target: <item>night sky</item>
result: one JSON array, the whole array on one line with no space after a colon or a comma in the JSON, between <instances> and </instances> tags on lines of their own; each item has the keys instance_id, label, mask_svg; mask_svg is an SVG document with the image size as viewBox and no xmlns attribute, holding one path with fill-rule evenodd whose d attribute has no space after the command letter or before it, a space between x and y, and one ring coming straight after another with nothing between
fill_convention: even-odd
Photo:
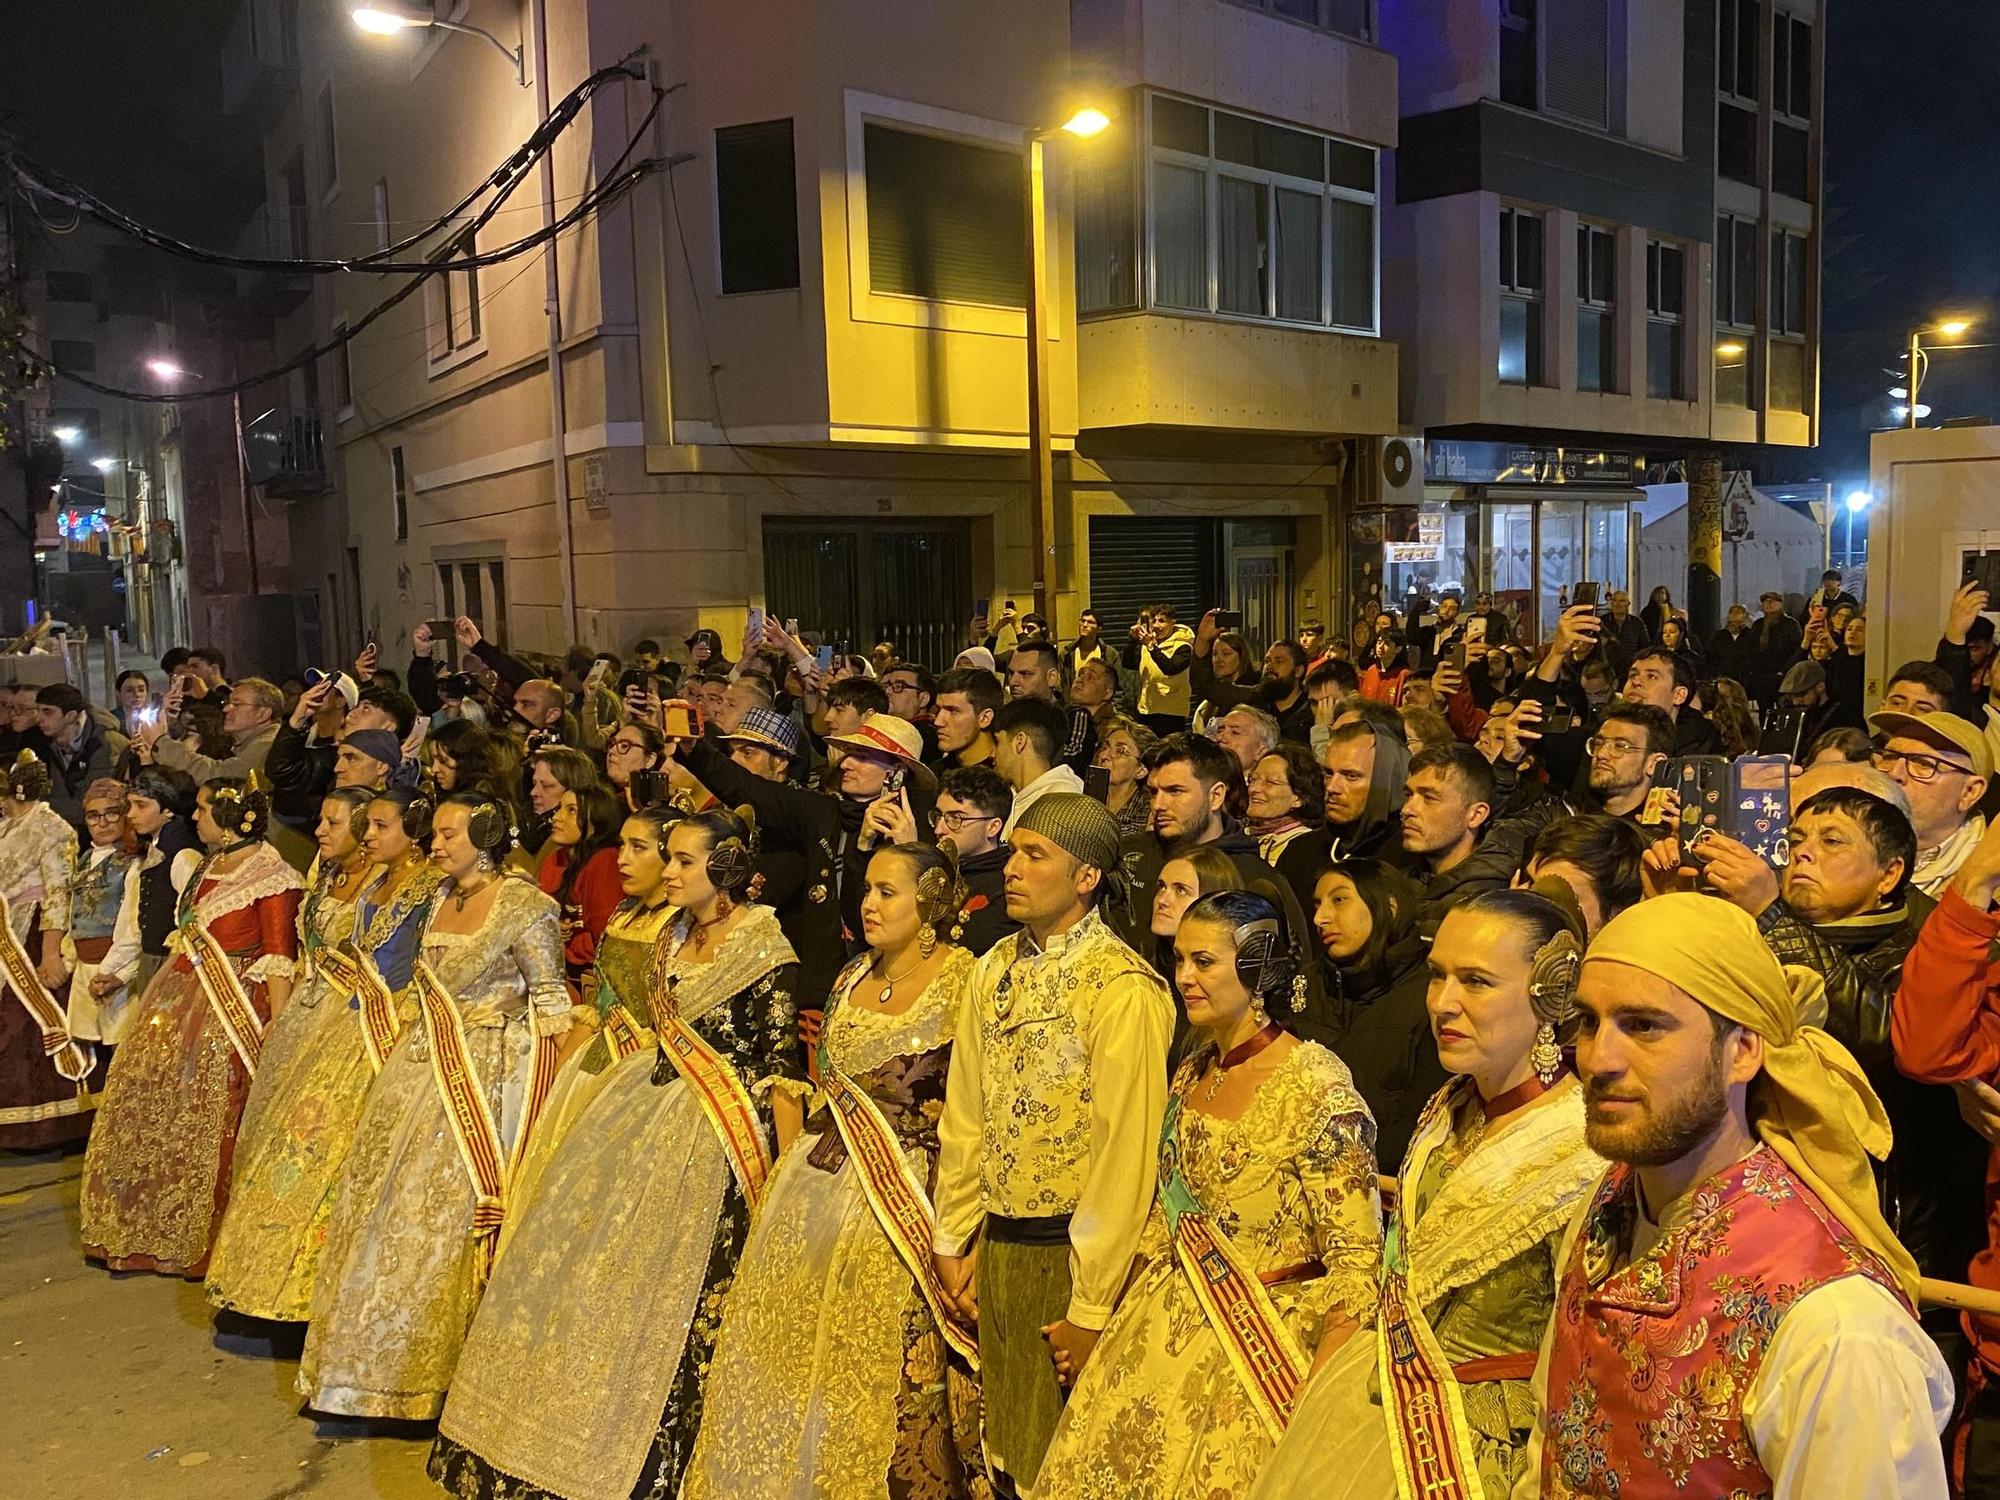
<instances>
[{"instance_id":1,"label":"night sky","mask_svg":"<svg viewBox=\"0 0 2000 1500\"><path fill-rule=\"evenodd\" d=\"M2000 341L2000 134L1992 113L2000 48L2000 0L1830 0L1827 44L1822 447L1815 453L1773 455L1772 477L1825 477L1842 489L1865 476L1868 431L1889 424L1889 374L1910 328L1951 312L1980 318L1979 338ZM114 0L110 6L50 0L0 2L0 125L26 149L170 232L226 246L258 197L257 141L245 126L220 115L220 47L237 13L237 0ZM2000 349L1940 355L1931 366L1924 396L1938 418L1972 415L2000 418Z\"/></svg>"}]
</instances>

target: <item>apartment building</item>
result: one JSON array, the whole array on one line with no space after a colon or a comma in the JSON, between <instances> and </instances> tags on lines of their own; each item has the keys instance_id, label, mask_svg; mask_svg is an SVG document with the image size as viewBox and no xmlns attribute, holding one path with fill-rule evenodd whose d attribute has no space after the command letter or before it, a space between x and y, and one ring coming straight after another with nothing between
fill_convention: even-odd
<instances>
[{"instance_id":1,"label":"apartment building","mask_svg":"<svg viewBox=\"0 0 2000 1500\"><path fill-rule=\"evenodd\" d=\"M1819 131L1824 7L1815 0L1438 0L1431 5L1382 7L1384 42L1401 64L1401 134L1385 263L1391 335L1402 345L1403 417L1423 443L1405 458L1402 504L1358 518L1351 590L1397 598L1450 586L1494 591L1544 631L1577 580L1622 587L1682 580L1636 578L1632 504L1644 482L1683 477L1691 454L1722 454L1729 468L1755 469L1759 445L1810 446L1817 440Z\"/></svg>"},{"instance_id":2,"label":"apartment building","mask_svg":"<svg viewBox=\"0 0 2000 1500\"><path fill-rule=\"evenodd\" d=\"M1234 603L1264 639L1333 612L1358 446L1397 429L1397 351L1384 337L1378 251L1396 122L1395 61L1376 44L1373 6L1348 0L1033 0L999 10L884 0L644 7L604 0L439 0L439 16L489 32L499 46L425 27L369 36L330 9L245 0L231 95L264 136L270 241L343 257L375 250L439 215L534 129L538 59L545 53L550 98L634 50L668 96L632 152L674 161L619 204L562 235L557 261L563 421L556 453L542 256L443 274L333 355L291 377L285 402L321 424L323 483L302 472L282 501L260 488L288 559L264 578L320 623L329 651L374 638L394 660L422 619L468 612L495 638L531 650L740 629L746 600L863 648L886 626L910 653L948 659L978 599L1031 601L1024 160L1028 140L1088 102L1113 116L1101 137L1046 146L1050 427L1055 454L1054 605L1060 630L1092 603L1116 624L1157 594L1188 608ZM363 316L400 279L252 277L245 291L273 307L280 356ZM612 169L647 111L646 88L622 83L599 92L552 154L557 212ZM539 226L539 188L532 177L488 224L430 242L492 249Z\"/></svg>"}]
</instances>

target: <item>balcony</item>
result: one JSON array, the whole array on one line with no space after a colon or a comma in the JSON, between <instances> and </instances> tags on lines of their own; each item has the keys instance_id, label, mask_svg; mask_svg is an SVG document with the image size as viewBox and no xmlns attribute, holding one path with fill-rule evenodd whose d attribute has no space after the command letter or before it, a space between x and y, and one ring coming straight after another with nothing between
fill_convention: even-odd
<instances>
[{"instance_id":1,"label":"balcony","mask_svg":"<svg viewBox=\"0 0 2000 1500\"><path fill-rule=\"evenodd\" d=\"M230 117L245 116L254 124L268 124L299 85L297 0L242 0L221 54L222 107Z\"/></svg>"},{"instance_id":2,"label":"balcony","mask_svg":"<svg viewBox=\"0 0 2000 1500\"><path fill-rule=\"evenodd\" d=\"M239 257L269 259L298 259L309 253L309 212L301 201L283 207L260 206L239 232L230 249ZM241 272L241 295L247 312L256 317L275 318L290 313L311 294L313 277L308 273L264 270Z\"/></svg>"},{"instance_id":3,"label":"balcony","mask_svg":"<svg viewBox=\"0 0 2000 1500\"><path fill-rule=\"evenodd\" d=\"M283 499L310 499L325 493L329 484L322 420L318 413L291 408L275 408L245 424L244 445L249 478L271 497Z\"/></svg>"}]
</instances>

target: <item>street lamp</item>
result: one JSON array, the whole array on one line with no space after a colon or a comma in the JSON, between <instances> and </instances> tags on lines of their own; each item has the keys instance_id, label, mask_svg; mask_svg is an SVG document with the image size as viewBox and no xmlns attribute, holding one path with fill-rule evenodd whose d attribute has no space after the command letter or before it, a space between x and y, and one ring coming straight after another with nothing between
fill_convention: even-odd
<instances>
[{"instance_id":1,"label":"street lamp","mask_svg":"<svg viewBox=\"0 0 2000 1500\"><path fill-rule=\"evenodd\" d=\"M91 460L91 466L101 474L107 474L116 467L117 460L109 457L99 457Z\"/></svg>"},{"instance_id":2,"label":"street lamp","mask_svg":"<svg viewBox=\"0 0 2000 1500\"><path fill-rule=\"evenodd\" d=\"M429 4L403 3L399 0L372 0L351 10L351 19L359 29L377 35L394 35L408 29L435 29L483 38L515 67L518 83L526 84L524 47L509 48L495 35L479 27L449 20L437 15Z\"/></svg>"},{"instance_id":3,"label":"street lamp","mask_svg":"<svg viewBox=\"0 0 2000 1500\"><path fill-rule=\"evenodd\" d=\"M147 369L157 378L163 380L177 380L187 377L190 372L172 360L165 358L153 358L146 362Z\"/></svg>"},{"instance_id":4,"label":"street lamp","mask_svg":"<svg viewBox=\"0 0 2000 1500\"><path fill-rule=\"evenodd\" d=\"M79 439L81 435L80 429L75 426L66 425L53 428L50 435L61 445L66 447L75 444Z\"/></svg>"},{"instance_id":5,"label":"street lamp","mask_svg":"<svg viewBox=\"0 0 2000 1500\"><path fill-rule=\"evenodd\" d=\"M1906 414L1906 427L1916 429L1920 415L1928 415L1928 409L1918 406L1919 394L1927 362L1922 345L1923 335L1928 334L1955 341L1973 327L1969 319L1950 317L1929 328L1912 330L1909 336L1907 381L1908 403L1898 411Z\"/></svg>"},{"instance_id":6,"label":"street lamp","mask_svg":"<svg viewBox=\"0 0 2000 1500\"><path fill-rule=\"evenodd\" d=\"M1868 490L1857 488L1846 495L1845 506L1847 517L1844 565L1850 569L1854 564L1854 525L1856 516L1866 511L1872 503L1872 495Z\"/></svg>"},{"instance_id":7,"label":"street lamp","mask_svg":"<svg viewBox=\"0 0 2000 1500\"><path fill-rule=\"evenodd\" d=\"M255 516L251 500L247 456L247 446L241 390L231 392L232 423L237 469L240 514L244 531L248 569L249 593L254 596L260 593ZM161 356L147 359L144 366L159 381L201 380L205 378L170 358ZM232 375L240 374L240 369L233 366Z\"/></svg>"},{"instance_id":8,"label":"street lamp","mask_svg":"<svg viewBox=\"0 0 2000 1500\"><path fill-rule=\"evenodd\" d=\"M1079 107L1059 126L1029 133L1025 158L1025 226L1029 273L1026 306L1028 429L1031 491L1031 547L1034 558L1033 589L1036 610L1055 627L1054 494L1047 341L1047 253L1044 150L1046 142L1065 134L1080 140L1101 135L1110 124L1110 115L1095 106Z\"/></svg>"}]
</instances>

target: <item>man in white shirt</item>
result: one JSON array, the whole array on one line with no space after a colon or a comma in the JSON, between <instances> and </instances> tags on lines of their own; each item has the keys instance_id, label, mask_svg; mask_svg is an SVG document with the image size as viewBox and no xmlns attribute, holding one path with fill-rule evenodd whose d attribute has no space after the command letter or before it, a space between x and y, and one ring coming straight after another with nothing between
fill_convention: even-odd
<instances>
[{"instance_id":1,"label":"man in white shirt","mask_svg":"<svg viewBox=\"0 0 2000 1500\"><path fill-rule=\"evenodd\" d=\"M1069 728L1065 712L1041 697L1020 697L1004 705L994 716L991 729L995 744L994 767L1013 793L1012 810L1002 830L1002 842L1008 842L1023 813L1043 796L1056 792L1083 793L1083 784L1076 771L1058 759Z\"/></svg>"},{"instance_id":2,"label":"man in white shirt","mask_svg":"<svg viewBox=\"0 0 2000 1500\"><path fill-rule=\"evenodd\" d=\"M1868 1157L1887 1154L1888 1120L1854 1059L1829 1034L1799 1022L1793 984L1742 909L1706 894L1676 893L1645 900L1605 924L1588 951L1578 984L1576 1067L1584 1088L1589 1146L1613 1163L1558 1254L1554 1311L1533 1382L1538 1415L1515 1496L1760 1495L1779 1500L1942 1500L1948 1492L1939 1435L1955 1402L1950 1372L1913 1315L1917 1267L1882 1219Z\"/></svg>"}]
</instances>

